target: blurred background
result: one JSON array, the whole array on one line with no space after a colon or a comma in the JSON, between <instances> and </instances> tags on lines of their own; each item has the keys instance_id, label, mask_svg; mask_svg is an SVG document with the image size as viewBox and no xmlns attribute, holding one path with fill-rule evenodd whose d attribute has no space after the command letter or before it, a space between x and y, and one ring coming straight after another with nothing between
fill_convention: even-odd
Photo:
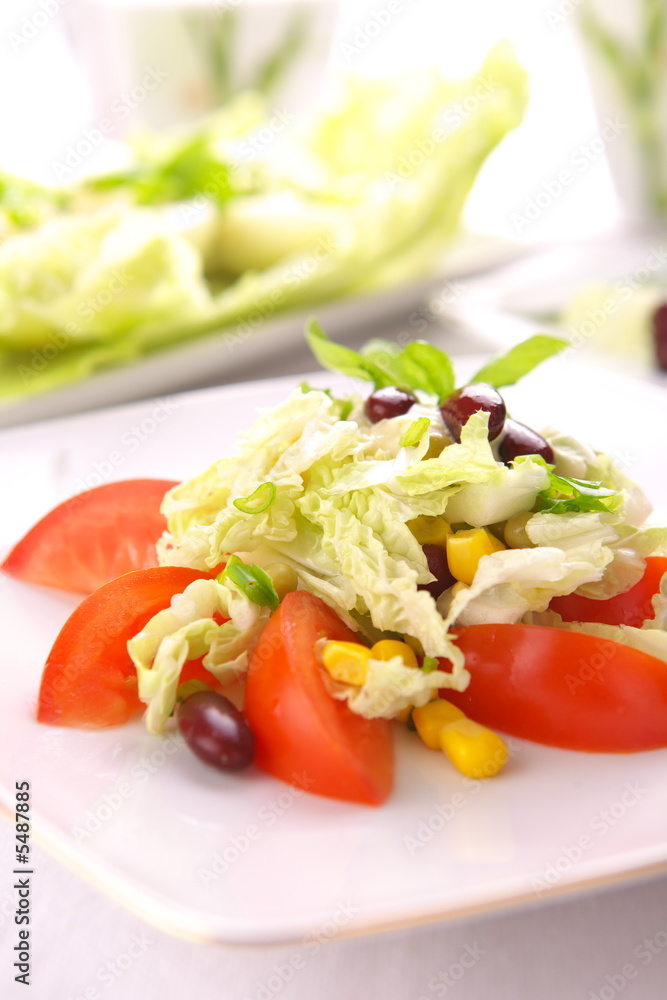
<instances>
[{"instance_id":1,"label":"blurred background","mask_svg":"<svg viewBox=\"0 0 667 1000\"><path fill-rule=\"evenodd\" d=\"M530 79L530 102L522 128L507 138L482 171L465 211L469 226L527 242L588 236L615 229L623 215L610 175L607 156L593 143L600 133L578 23L582 0L468 0L394 0L313 0L293 5L265 0L186 2L179 0L43 0L11 0L0 11L0 34L5 40L0 76L4 92L13 96L0 107L0 149L4 168L47 183L56 183L51 161L61 160L67 146L97 120L146 64L160 58L170 74L168 97L158 91L115 123L104 148L88 158L67 179L110 163L109 146L140 124L160 126L186 119L189 98L192 117L215 104L216 87L207 83L205 56L214 72L213 33L224 34L224 17L251 14L258 19L233 65L243 61L254 42L253 56L279 42L278 30L289 27L289 7L301 7L316 29L315 59L294 53L299 66L285 72L287 79L276 100L302 111L334 68L383 76L436 64L451 78L474 73L491 47L502 38L510 39ZM511 216L524 214L529 200L539 194L544 182L557 178L578 148L583 147L579 177L555 204L525 226ZM241 67L224 75L224 94L256 81ZM199 21L200 33L187 29L188 19ZM275 12L275 26L266 24L269 11ZM636 0L606 6L632 7Z\"/></svg>"},{"instance_id":2,"label":"blurred background","mask_svg":"<svg viewBox=\"0 0 667 1000\"><path fill-rule=\"evenodd\" d=\"M0 424L14 423L170 391L313 367L302 347L303 318L316 308L333 334L361 340L371 331L399 337L407 319L453 351L491 349L519 339L538 322L559 325L582 347L652 378L661 377L652 318L666 294L661 240L667 208L667 8L663 0L469 0L118 0L10 0L0 11L0 84L8 98L0 107L0 289L6 309L0 327ZM133 276L118 287L114 266ZM667 357L667 329L658 331Z\"/></svg>"}]
</instances>

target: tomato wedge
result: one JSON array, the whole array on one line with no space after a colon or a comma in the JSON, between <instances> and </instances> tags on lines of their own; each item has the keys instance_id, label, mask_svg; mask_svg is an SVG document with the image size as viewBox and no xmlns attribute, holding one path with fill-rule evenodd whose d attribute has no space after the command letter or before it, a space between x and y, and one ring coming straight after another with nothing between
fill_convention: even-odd
<instances>
[{"instance_id":1,"label":"tomato wedge","mask_svg":"<svg viewBox=\"0 0 667 1000\"><path fill-rule=\"evenodd\" d=\"M640 627L645 619L651 619L656 615L650 599L659 591L662 577L667 570L667 557L654 556L646 558L646 570L641 580L627 592L606 600L593 600L573 594L552 599L550 609L559 613L566 622L575 621L604 623L614 625L622 624Z\"/></svg>"},{"instance_id":2,"label":"tomato wedge","mask_svg":"<svg viewBox=\"0 0 667 1000\"><path fill-rule=\"evenodd\" d=\"M88 728L100 728L122 724L133 714L144 707L138 699L136 673L126 647L128 640L143 628L152 616L169 605L171 598L195 580L207 576L199 571L178 567L161 567L131 572L110 582L82 601L63 626L49 655L42 677L37 710L38 721L46 724ZM183 681L197 677L210 680L212 676L196 660L181 675Z\"/></svg>"},{"instance_id":3,"label":"tomato wedge","mask_svg":"<svg viewBox=\"0 0 667 1000\"><path fill-rule=\"evenodd\" d=\"M56 507L36 524L10 552L2 566L5 572L22 580L84 594L92 593L99 587L124 573L157 566L155 544L166 527L166 520L159 511L165 492L177 484L173 481L157 479L138 479L106 484L73 497Z\"/></svg>"},{"instance_id":4,"label":"tomato wedge","mask_svg":"<svg viewBox=\"0 0 667 1000\"><path fill-rule=\"evenodd\" d=\"M645 653L606 639L539 626L492 624L457 628L456 642L465 655L472 682L463 694L443 689L442 694L478 722L513 735L552 746L585 751L608 752L642 751L667 746L667 664Z\"/></svg>"},{"instance_id":5,"label":"tomato wedge","mask_svg":"<svg viewBox=\"0 0 667 1000\"><path fill-rule=\"evenodd\" d=\"M394 759L391 726L386 720L366 720L351 712L344 702L334 700L328 692L314 651L316 642L323 638L341 641L358 641L358 634L352 632L324 602L307 592L301 591L287 595L264 629L252 656L246 687L244 711L255 737L257 765L275 777L319 795L378 806L387 798L393 785Z\"/></svg>"}]
</instances>

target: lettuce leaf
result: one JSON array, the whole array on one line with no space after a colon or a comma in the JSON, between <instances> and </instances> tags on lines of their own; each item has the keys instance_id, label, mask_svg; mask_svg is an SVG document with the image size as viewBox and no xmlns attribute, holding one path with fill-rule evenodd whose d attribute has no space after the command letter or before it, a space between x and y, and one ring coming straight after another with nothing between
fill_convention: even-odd
<instances>
[{"instance_id":1,"label":"lettuce leaf","mask_svg":"<svg viewBox=\"0 0 667 1000\"><path fill-rule=\"evenodd\" d=\"M379 630L397 632L418 639L427 656L448 657L454 665L446 685L462 690L469 679L460 652L447 636L447 630L433 599L426 591L416 589L418 584L432 580L422 549L406 525L400 520L392 498L382 490L358 490L350 497L326 497L311 489L297 503L304 517L321 531L320 546L325 555L338 565L340 573L349 584L355 601L345 609L369 614L373 625Z\"/></svg>"},{"instance_id":2,"label":"lettuce leaf","mask_svg":"<svg viewBox=\"0 0 667 1000\"><path fill-rule=\"evenodd\" d=\"M488 413L480 411L472 415L462 429L460 443L447 446L438 457L413 462L405 472L396 477L398 486L407 496L414 497L435 492L444 497L455 494L464 484L486 482L497 473L498 467L488 439Z\"/></svg>"},{"instance_id":3,"label":"lettuce leaf","mask_svg":"<svg viewBox=\"0 0 667 1000\"><path fill-rule=\"evenodd\" d=\"M504 521L518 513L532 510L538 495L548 481L548 474L544 465L529 458L520 458L515 461L512 467L498 464L495 470L484 483L469 483L448 501L445 514L450 523L466 523L474 527L481 527Z\"/></svg>"},{"instance_id":4,"label":"lettuce leaf","mask_svg":"<svg viewBox=\"0 0 667 1000\"><path fill-rule=\"evenodd\" d=\"M663 553L667 550L667 529L656 526L637 528L627 524L617 517L607 518L608 523L612 524L617 536L617 540L608 544L614 556L601 580L584 584L578 588L577 593L587 598L604 600L626 592L642 578L646 567L645 560L648 555Z\"/></svg>"},{"instance_id":5,"label":"lettuce leaf","mask_svg":"<svg viewBox=\"0 0 667 1000\"><path fill-rule=\"evenodd\" d=\"M433 580L422 549L405 523L423 511L423 499L402 494L395 496L384 486L340 490L339 483L349 469L370 464L354 458L360 454L385 454L385 430L378 425L337 420L338 404L325 393L315 390L304 393L298 390L283 404L263 418L242 439L238 456L215 465L203 475L174 488L166 497L162 508L168 519L169 533L159 545L162 562L213 567L233 552L261 566L279 560L295 568L301 584L328 602L350 623L367 614L376 629L410 634L421 642L427 655L449 657L455 664L450 684L465 685L461 654L449 640L431 595L416 588ZM232 501L239 495L246 496L266 481L276 484L276 498L268 508L254 513L241 512ZM428 445L424 440L417 447L400 449L394 430L392 437L398 450L408 453L411 459ZM471 440L478 441L473 425L470 429ZM457 453L466 448L465 444L451 447Z\"/></svg>"},{"instance_id":6,"label":"lettuce leaf","mask_svg":"<svg viewBox=\"0 0 667 1000\"><path fill-rule=\"evenodd\" d=\"M241 149L250 129L257 124L256 102L240 100L201 132L175 143L153 140L155 148L147 153L148 142L127 171L95 180L68 194L69 215L54 217L22 234L9 236L0 249L0 398L9 399L46 391L97 371L206 334L226 330L230 346L253 331L258 303L270 306L271 316L345 296L391 288L437 273L443 249L456 232L465 200L483 162L504 135L520 123L526 103L526 76L509 47L497 46L476 75L454 84L431 70L380 81L351 75L343 80L334 100L259 162L250 164ZM473 94L470 111L464 117L450 112ZM413 346L411 359L424 371L423 347ZM435 390L443 392L448 384L440 374ZM423 147L428 151L415 166L410 165Z\"/></svg>"},{"instance_id":7,"label":"lettuce leaf","mask_svg":"<svg viewBox=\"0 0 667 1000\"><path fill-rule=\"evenodd\" d=\"M160 733L174 708L181 670L187 661L204 655L203 665L223 684L229 684L247 668L248 656L256 638L268 617L269 609L256 604L230 583L222 584L214 580L200 579L190 584L181 595L175 596L170 607L156 614L128 644L128 651L137 671L140 699L148 705L145 720L149 732ZM218 624L212 616L216 613L231 620Z\"/></svg>"},{"instance_id":8,"label":"lettuce leaf","mask_svg":"<svg viewBox=\"0 0 667 1000\"><path fill-rule=\"evenodd\" d=\"M644 627L654 627L662 630L667 631L667 574L663 574L660 585L659 592L654 595L652 599L652 604L654 612L654 618L644 622Z\"/></svg>"},{"instance_id":9,"label":"lettuce leaf","mask_svg":"<svg viewBox=\"0 0 667 1000\"><path fill-rule=\"evenodd\" d=\"M104 209L90 215L57 217L48 221L42 228L17 235L0 245L0 345L7 348L40 348L49 335L58 335L53 344L63 351L78 345L112 340L138 324L145 328L157 322L191 321L203 316L210 305L210 295L201 274L201 263L192 247L177 233L170 232L162 219L153 212L137 210ZM57 350L46 354L48 361Z\"/></svg>"},{"instance_id":10,"label":"lettuce leaf","mask_svg":"<svg viewBox=\"0 0 667 1000\"><path fill-rule=\"evenodd\" d=\"M547 427L541 433L551 446L554 453L554 470L556 474L565 477L587 479L588 469L595 465L596 456L593 449L573 436L552 427Z\"/></svg>"},{"instance_id":11,"label":"lettuce leaf","mask_svg":"<svg viewBox=\"0 0 667 1000\"><path fill-rule=\"evenodd\" d=\"M594 463L589 464L587 472L590 478L599 479L603 486L620 493L622 501L618 509L620 514L625 521L632 525L642 525L653 510L653 506L640 486L624 473L613 459L604 453L596 452Z\"/></svg>"},{"instance_id":12,"label":"lettuce leaf","mask_svg":"<svg viewBox=\"0 0 667 1000\"><path fill-rule=\"evenodd\" d=\"M361 448L355 423L339 420L339 403L320 390L304 392L296 388L285 402L257 421L250 431L239 438L238 456L218 462L200 476L171 490L163 501L162 511L168 520L171 537L161 541L159 551L171 564L192 565L212 569L230 552L251 552L259 546L290 542L296 537L295 500L304 490L304 474L321 460L343 461ZM248 497L268 481L275 486L275 498L268 508L254 512L241 510L234 504L238 497Z\"/></svg>"}]
</instances>

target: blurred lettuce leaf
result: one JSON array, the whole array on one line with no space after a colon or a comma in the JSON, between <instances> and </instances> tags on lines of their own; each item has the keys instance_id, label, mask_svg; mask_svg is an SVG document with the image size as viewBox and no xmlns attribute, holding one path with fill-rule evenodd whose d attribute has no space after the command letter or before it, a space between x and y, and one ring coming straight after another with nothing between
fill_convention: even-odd
<instances>
[{"instance_id":1,"label":"blurred lettuce leaf","mask_svg":"<svg viewBox=\"0 0 667 1000\"><path fill-rule=\"evenodd\" d=\"M504 42L492 50L478 74L453 84L432 69L379 81L351 75L344 79L328 105L298 123L286 112L267 113L262 97L244 94L197 132L173 140L143 138L134 162L126 171L92 179L56 195L38 187L24 192L22 233L14 224L0 248L0 400L44 391L207 333L228 329L230 340L251 333L257 309L270 316L345 296L390 288L438 273L441 255L458 228L463 205L482 164L501 139L521 122L527 98L526 75ZM14 196L9 191L4 198L4 219Z\"/></svg>"}]
</instances>

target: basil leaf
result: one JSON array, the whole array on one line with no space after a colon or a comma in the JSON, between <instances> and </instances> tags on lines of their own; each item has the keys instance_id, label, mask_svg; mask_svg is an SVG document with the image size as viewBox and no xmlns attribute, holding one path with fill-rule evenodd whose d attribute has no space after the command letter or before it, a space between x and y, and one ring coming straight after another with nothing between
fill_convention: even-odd
<instances>
[{"instance_id":1,"label":"basil leaf","mask_svg":"<svg viewBox=\"0 0 667 1000\"><path fill-rule=\"evenodd\" d=\"M82 191L103 192L119 189L130 193L139 205L154 205L177 201L183 201L200 195L203 190L213 192L209 196L221 206L235 194L232 182L233 169L216 155L213 141L206 129L177 143L171 151L157 161L150 156L140 153L137 164L117 172L94 176L82 183ZM211 185L212 177L216 183Z\"/></svg>"},{"instance_id":2,"label":"basil leaf","mask_svg":"<svg viewBox=\"0 0 667 1000\"><path fill-rule=\"evenodd\" d=\"M339 373L373 382L375 390L393 385L406 392L420 390L437 395L440 401L453 393L455 385L453 366L450 357L435 346L424 341L412 341L403 350L390 341L380 338L369 341L360 353L331 341L315 320L311 318L306 327L306 339L314 355L324 367Z\"/></svg>"},{"instance_id":3,"label":"basil leaf","mask_svg":"<svg viewBox=\"0 0 667 1000\"><path fill-rule=\"evenodd\" d=\"M381 384L376 381L376 389L385 386L395 386L402 389L408 388L403 368L400 361L401 350L396 344L382 338L373 338L362 347L361 356L376 368L381 374L383 380Z\"/></svg>"},{"instance_id":4,"label":"basil leaf","mask_svg":"<svg viewBox=\"0 0 667 1000\"><path fill-rule=\"evenodd\" d=\"M539 508L540 512L557 514L599 512L609 513L612 508L601 501L590 497L583 497L579 497L559 500L545 501L541 501Z\"/></svg>"},{"instance_id":5,"label":"basil leaf","mask_svg":"<svg viewBox=\"0 0 667 1000\"><path fill-rule=\"evenodd\" d=\"M225 568L217 578L221 583L227 578L232 581L241 592L252 601L261 606L268 607L274 612L279 605L280 600L269 575L257 565L247 565L237 556L231 555Z\"/></svg>"},{"instance_id":6,"label":"basil leaf","mask_svg":"<svg viewBox=\"0 0 667 1000\"><path fill-rule=\"evenodd\" d=\"M422 417L413 422L409 428L404 433L400 439L399 444L400 447L416 447L420 442L424 434L430 426L430 421L428 417Z\"/></svg>"},{"instance_id":7,"label":"basil leaf","mask_svg":"<svg viewBox=\"0 0 667 1000\"><path fill-rule=\"evenodd\" d=\"M598 498L605 497L609 497L617 495L618 491L613 490L603 487L601 482L581 480L575 478L563 477L551 472L550 475L550 483L552 488L556 488L565 493L574 490L583 495L590 496L594 496Z\"/></svg>"},{"instance_id":8,"label":"basil leaf","mask_svg":"<svg viewBox=\"0 0 667 1000\"><path fill-rule=\"evenodd\" d=\"M402 350L390 341L377 338L370 341L362 350L362 356L370 361L381 370L386 380L385 384L395 386L405 391L420 390L437 395L440 401L452 393L455 387L455 377L452 363L449 356L436 347L424 341L415 341L410 343Z\"/></svg>"},{"instance_id":9,"label":"basil leaf","mask_svg":"<svg viewBox=\"0 0 667 1000\"><path fill-rule=\"evenodd\" d=\"M455 390L455 375L451 359L447 354L435 346L424 341L415 341L408 344L402 353L402 360L405 365L410 365L415 373L420 372L419 383L414 383L414 388L420 388L427 392L436 394L441 402Z\"/></svg>"},{"instance_id":10,"label":"basil leaf","mask_svg":"<svg viewBox=\"0 0 667 1000\"><path fill-rule=\"evenodd\" d=\"M428 673L433 672L439 668L439 662L438 658L425 656L421 668L424 672Z\"/></svg>"},{"instance_id":11,"label":"basil leaf","mask_svg":"<svg viewBox=\"0 0 667 1000\"><path fill-rule=\"evenodd\" d=\"M538 494L539 511L546 513L562 514L571 513L596 512L608 513L615 510L623 502L620 492L603 487L600 482L582 480L559 476L549 471L549 487Z\"/></svg>"},{"instance_id":12,"label":"basil leaf","mask_svg":"<svg viewBox=\"0 0 667 1000\"><path fill-rule=\"evenodd\" d=\"M384 379L381 371L369 360L353 349L335 343L329 339L315 319L310 319L307 324L305 333L307 342L311 350L322 366L332 371L352 377L374 382L376 387L390 384Z\"/></svg>"},{"instance_id":13,"label":"basil leaf","mask_svg":"<svg viewBox=\"0 0 667 1000\"><path fill-rule=\"evenodd\" d=\"M233 501L233 505L239 510L245 513L252 514L261 513L267 510L275 500L276 496L276 487L274 483L267 481L258 486L252 494L244 498L238 498Z\"/></svg>"},{"instance_id":14,"label":"basil leaf","mask_svg":"<svg viewBox=\"0 0 667 1000\"><path fill-rule=\"evenodd\" d=\"M324 367L339 373L373 382L375 390L393 385L406 392L422 391L436 395L441 402L451 395L455 388L455 374L450 357L436 346L425 341L411 341L403 350L390 341L380 338L370 340L360 352L331 341L315 320L311 318L306 327L306 339L315 356ZM543 361L561 351L568 345L567 340L539 333L518 345L502 356L483 366L471 380L486 382L496 387L512 385Z\"/></svg>"},{"instance_id":15,"label":"basil leaf","mask_svg":"<svg viewBox=\"0 0 667 1000\"><path fill-rule=\"evenodd\" d=\"M545 360L561 351L570 344L566 340L542 334L538 334L515 346L505 354L491 361L480 369L470 381L475 382L485 382L497 388L514 384L538 365Z\"/></svg>"}]
</instances>

